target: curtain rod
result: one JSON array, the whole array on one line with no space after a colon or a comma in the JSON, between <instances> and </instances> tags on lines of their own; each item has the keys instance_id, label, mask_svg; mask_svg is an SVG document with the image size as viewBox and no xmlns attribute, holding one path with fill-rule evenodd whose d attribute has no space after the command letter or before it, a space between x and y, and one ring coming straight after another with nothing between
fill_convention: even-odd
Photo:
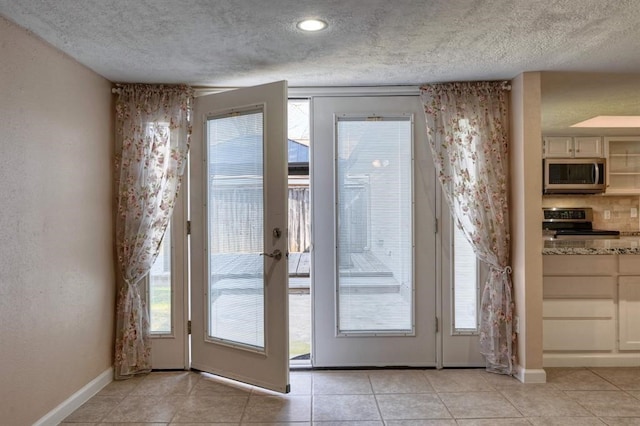
<instances>
[{"instance_id":1,"label":"curtain rod","mask_svg":"<svg viewBox=\"0 0 640 426\"><path fill-rule=\"evenodd\" d=\"M297 87L293 86L288 88L290 93L294 95L330 95L335 96L339 94L345 95L354 94L362 94L366 93L373 94L388 94L395 93L410 94L419 93L421 86L413 85L400 85L386 86L326 86L322 87L312 86L301 86ZM190 86L194 89L196 97L209 94L219 93L227 91L239 89L244 87L216 86ZM111 90L112 94L121 94L121 84L116 84ZM511 86L509 81L502 81L502 90L511 91Z\"/></svg>"},{"instance_id":2,"label":"curtain rod","mask_svg":"<svg viewBox=\"0 0 640 426\"><path fill-rule=\"evenodd\" d=\"M241 87L235 87L213 86L189 86L195 91L197 96L199 92L214 93L222 92L232 90L238 89ZM119 83L115 83L111 90L112 94L121 94L121 88L124 84Z\"/></svg>"}]
</instances>

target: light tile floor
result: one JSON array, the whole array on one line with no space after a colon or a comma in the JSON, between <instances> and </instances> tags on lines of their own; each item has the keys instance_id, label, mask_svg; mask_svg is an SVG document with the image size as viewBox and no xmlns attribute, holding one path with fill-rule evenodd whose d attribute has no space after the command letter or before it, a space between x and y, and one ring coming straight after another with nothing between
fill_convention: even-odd
<instances>
[{"instance_id":1,"label":"light tile floor","mask_svg":"<svg viewBox=\"0 0 640 426\"><path fill-rule=\"evenodd\" d=\"M640 425L640 368L547 368L547 384L523 384L512 378L474 369L432 370L379 370L291 371L291 394L283 395L198 372L154 372L146 376L120 382L113 382L68 417L62 424L87 425L218 425L320 425L324 426L477 425L497 426L504 425Z\"/></svg>"}]
</instances>

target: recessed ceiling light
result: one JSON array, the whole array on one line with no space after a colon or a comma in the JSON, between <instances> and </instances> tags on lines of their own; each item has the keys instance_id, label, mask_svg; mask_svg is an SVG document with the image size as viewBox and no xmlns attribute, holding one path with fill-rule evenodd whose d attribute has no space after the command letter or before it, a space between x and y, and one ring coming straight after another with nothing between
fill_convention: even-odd
<instances>
[{"instance_id":1,"label":"recessed ceiling light","mask_svg":"<svg viewBox=\"0 0 640 426\"><path fill-rule=\"evenodd\" d=\"M307 19L297 23L297 28L304 31L311 32L319 31L325 29L329 25L325 21L317 19Z\"/></svg>"},{"instance_id":2,"label":"recessed ceiling light","mask_svg":"<svg viewBox=\"0 0 640 426\"><path fill-rule=\"evenodd\" d=\"M569 127L603 128L619 128L640 127L640 116L597 116L592 118L575 124Z\"/></svg>"}]
</instances>

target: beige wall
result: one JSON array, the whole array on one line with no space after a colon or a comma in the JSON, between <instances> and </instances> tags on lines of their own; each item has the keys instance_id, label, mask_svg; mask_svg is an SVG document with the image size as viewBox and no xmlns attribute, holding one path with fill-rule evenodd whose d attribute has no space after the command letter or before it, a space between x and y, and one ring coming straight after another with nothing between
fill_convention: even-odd
<instances>
[{"instance_id":1,"label":"beige wall","mask_svg":"<svg viewBox=\"0 0 640 426\"><path fill-rule=\"evenodd\" d=\"M511 104L511 179L512 262L513 272L514 298L516 305L516 313L520 322L520 332L518 336L518 365L527 370L542 370L542 233L541 229L542 213L542 192L540 175L542 175L541 147L540 73L528 72L520 75L512 81Z\"/></svg>"},{"instance_id":2,"label":"beige wall","mask_svg":"<svg viewBox=\"0 0 640 426\"><path fill-rule=\"evenodd\" d=\"M29 33L0 17L0 359L0 423L10 425L31 425L111 366L114 322L114 275L112 203L113 126L110 83Z\"/></svg>"}]
</instances>

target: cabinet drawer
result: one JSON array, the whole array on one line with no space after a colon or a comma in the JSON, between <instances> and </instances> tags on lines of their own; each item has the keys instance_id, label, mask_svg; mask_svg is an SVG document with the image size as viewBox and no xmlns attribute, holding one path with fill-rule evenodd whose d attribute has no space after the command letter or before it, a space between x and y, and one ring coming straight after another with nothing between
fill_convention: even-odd
<instances>
[{"instance_id":1,"label":"cabinet drawer","mask_svg":"<svg viewBox=\"0 0 640 426\"><path fill-rule=\"evenodd\" d=\"M543 319L560 318L585 319L610 319L614 318L615 310L615 306L613 300L606 299L598 300L581 299L571 300L558 299L554 300L543 300Z\"/></svg>"},{"instance_id":2,"label":"cabinet drawer","mask_svg":"<svg viewBox=\"0 0 640 426\"><path fill-rule=\"evenodd\" d=\"M600 276L613 275L617 272L618 262L616 255L548 255L543 257L543 272L544 276L551 275Z\"/></svg>"},{"instance_id":3,"label":"cabinet drawer","mask_svg":"<svg viewBox=\"0 0 640 426\"><path fill-rule=\"evenodd\" d=\"M599 299L613 299L615 295L616 278L612 276L592 276L588 277L564 276L545 276L543 279L543 296L545 299L560 298L576 298Z\"/></svg>"},{"instance_id":4,"label":"cabinet drawer","mask_svg":"<svg viewBox=\"0 0 640 426\"><path fill-rule=\"evenodd\" d=\"M619 255L619 273L623 275L640 275L640 256L636 255Z\"/></svg>"},{"instance_id":5,"label":"cabinet drawer","mask_svg":"<svg viewBox=\"0 0 640 426\"><path fill-rule=\"evenodd\" d=\"M545 319L543 322L543 349L546 351L613 351L615 348L615 333L613 320L549 320Z\"/></svg>"}]
</instances>

